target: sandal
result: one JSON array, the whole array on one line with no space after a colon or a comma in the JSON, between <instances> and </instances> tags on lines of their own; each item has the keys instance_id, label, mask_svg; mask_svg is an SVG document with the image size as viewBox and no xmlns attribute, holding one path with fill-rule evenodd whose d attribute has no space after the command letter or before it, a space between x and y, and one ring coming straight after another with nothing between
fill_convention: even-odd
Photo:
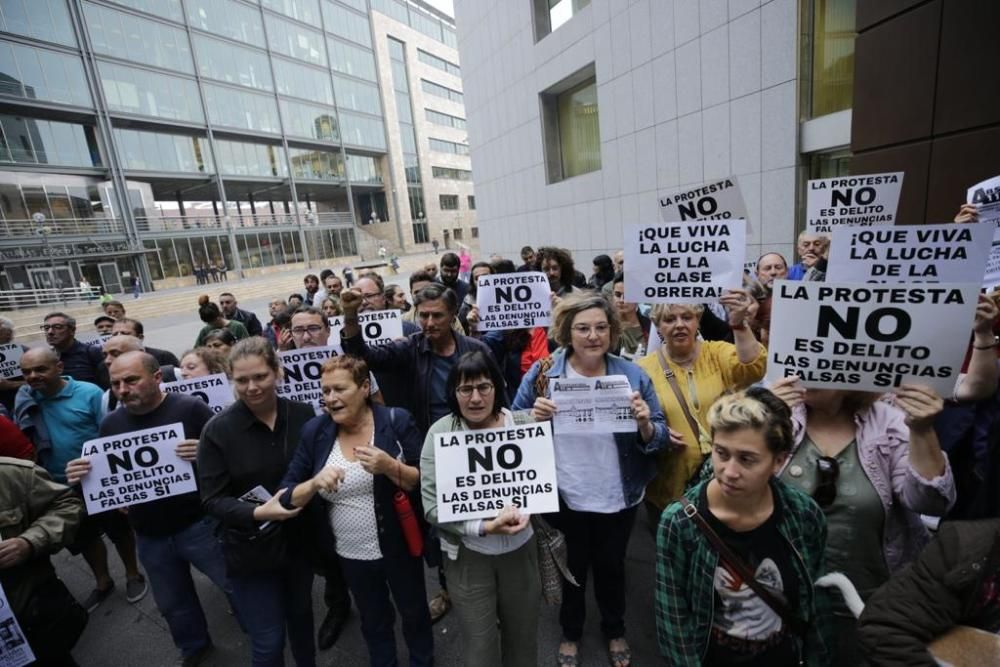
<instances>
[{"instance_id":1,"label":"sandal","mask_svg":"<svg viewBox=\"0 0 1000 667\"><path fill-rule=\"evenodd\" d=\"M561 667L579 667L580 663L580 646L579 642L574 642L567 640L563 640L560 645L560 649L557 653L557 664ZM563 652L562 647L567 644L572 645L576 648L576 652L572 654Z\"/></svg>"},{"instance_id":2,"label":"sandal","mask_svg":"<svg viewBox=\"0 0 1000 667\"><path fill-rule=\"evenodd\" d=\"M631 663L631 651L624 637L614 639L609 642L609 659L612 667L630 667ZM615 642L620 642L625 647L618 650L616 650L610 645Z\"/></svg>"}]
</instances>

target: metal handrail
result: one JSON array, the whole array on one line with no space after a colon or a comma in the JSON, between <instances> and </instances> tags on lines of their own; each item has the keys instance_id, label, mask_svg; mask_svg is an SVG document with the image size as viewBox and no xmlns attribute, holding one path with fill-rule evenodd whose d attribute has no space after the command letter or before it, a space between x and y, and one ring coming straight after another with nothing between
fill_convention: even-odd
<instances>
[{"instance_id":1,"label":"metal handrail","mask_svg":"<svg viewBox=\"0 0 1000 667\"><path fill-rule=\"evenodd\" d=\"M349 212L325 212L323 213L304 213L300 215L282 213L270 214L232 214L228 216L229 223L234 228L281 227L297 226L300 222L304 226L333 225L352 225L353 219ZM183 231L187 230L214 229L227 230L226 215L206 215L158 216L140 217L136 219L137 229L142 232Z\"/></svg>"},{"instance_id":2,"label":"metal handrail","mask_svg":"<svg viewBox=\"0 0 1000 667\"><path fill-rule=\"evenodd\" d=\"M103 217L83 218L55 219L47 220L40 224L30 219L0 219L0 238L31 237L114 235L124 235L124 224L121 219L102 216Z\"/></svg>"},{"instance_id":3,"label":"metal handrail","mask_svg":"<svg viewBox=\"0 0 1000 667\"><path fill-rule=\"evenodd\" d=\"M30 308L55 304L67 305L72 302L86 303L95 301L99 298L100 286L93 286L89 289L78 287L35 289L0 290L0 311Z\"/></svg>"}]
</instances>

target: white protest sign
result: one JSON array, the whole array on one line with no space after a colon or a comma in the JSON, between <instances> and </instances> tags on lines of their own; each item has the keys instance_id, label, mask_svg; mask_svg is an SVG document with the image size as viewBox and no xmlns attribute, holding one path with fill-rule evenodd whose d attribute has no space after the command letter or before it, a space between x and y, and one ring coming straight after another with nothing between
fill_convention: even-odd
<instances>
[{"instance_id":1,"label":"white protest sign","mask_svg":"<svg viewBox=\"0 0 1000 667\"><path fill-rule=\"evenodd\" d=\"M748 213L735 177L729 177L716 182L674 192L659 199L661 218L663 222L733 219L748 219ZM748 221L748 229L752 230Z\"/></svg>"},{"instance_id":2,"label":"white protest sign","mask_svg":"<svg viewBox=\"0 0 1000 667\"><path fill-rule=\"evenodd\" d=\"M327 359L341 355L340 347L326 346L279 352L278 359L284 371L284 381L276 387L277 394L291 400L307 403L313 406L317 414L321 414L324 407L321 389L322 366Z\"/></svg>"},{"instance_id":3,"label":"white protest sign","mask_svg":"<svg viewBox=\"0 0 1000 667\"><path fill-rule=\"evenodd\" d=\"M21 667L35 662L36 658L18 621L14 614L2 585L0 585L0 667Z\"/></svg>"},{"instance_id":4,"label":"white protest sign","mask_svg":"<svg viewBox=\"0 0 1000 667\"><path fill-rule=\"evenodd\" d=\"M174 393L187 394L203 401L217 414L223 411L227 405L232 404L235 400L232 388L226 375L221 373L168 383L164 383L159 386L164 393Z\"/></svg>"},{"instance_id":5,"label":"white protest sign","mask_svg":"<svg viewBox=\"0 0 1000 667\"><path fill-rule=\"evenodd\" d=\"M631 406L632 389L626 376L557 378L550 383L551 397L558 409L553 419L554 430L558 433L615 433L619 432L634 433L637 429L637 423L632 413Z\"/></svg>"},{"instance_id":6,"label":"white protest sign","mask_svg":"<svg viewBox=\"0 0 1000 667\"><path fill-rule=\"evenodd\" d=\"M371 346L381 346L386 345L399 338L403 338L402 312L396 309L387 309L387 310L359 313L358 321L362 336L366 343ZM341 332L344 322L344 316L336 316L330 319L330 335L328 341L328 345L335 348L341 353Z\"/></svg>"},{"instance_id":7,"label":"white protest sign","mask_svg":"<svg viewBox=\"0 0 1000 667\"><path fill-rule=\"evenodd\" d=\"M539 272L518 273L481 276L478 280L476 305L479 312L478 331L489 331L548 326L551 322L551 292L546 274Z\"/></svg>"},{"instance_id":8,"label":"white protest sign","mask_svg":"<svg viewBox=\"0 0 1000 667\"><path fill-rule=\"evenodd\" d=\"M23 354L23 350L21 346L17 344L5 344L0 346L0 378L5 379L18 378L23 376L20 367L20 360Z\"/></svg>"},{"instance_id":9,"label":"white protest sign","mask_svg":"<svg viewBox=\"0 0 1000 667\"><path fill-rule=\"evenodd\" d=\"M174 449L185 437L183 423L172 424L89 440L83 444L82 456L91 462L91 472L81 481L88 514L94 514L111 509L141 504L173 496L198 491L192 464L179 458Z\"/></svg>"},{"instance_id":10,"label":"white protest sign","mask_svg":"<svg viewBox=\"0 0 1000 667\"><path fill-rule=\"evenodd\" d=\"M511 427L443 433L434 435L436 490L439 522L448 522L488 518L493 518L505 507L513 505L528 514L539 514L559 511L552 429L550 422L533 424Z\"/></svg>"},{"instance_id":11,"label":"white protest sign","mask_svg":"<svg viewBox=\"0 0 1000 667\"><path fill-rule=\"evenodd\" d=\"M959 224L950 223L941 225L886 226L874 228L858 227L838 227L833 230L826 281L850 283L979 283L983 275L994 231L992 226L985 224Z\"/></svg>"},{"instance_id":12,"label":"white protest sign","mask_svg":"<svg viewBox=\"0 0 1000 667\"><path fill-rule=\"evenodd\" d=\"M77 337L78 341L85 345L92 346L102 346L112 337L112 333L102 334L94 333L78 336Z\"/></svg>"},{"instance_id":13,"label":"white protest sign","mask_svg":"<svg viewBox=\"0 0 1000 667\"><path fill-rule=\"evenodd\" d=\"M991 245L991 250L983 280L983 286L988 289L1000 285L1000 175L972 186L967 193L967 202L978 205L979 213L978 219L980 223L990 225L995 229Z\"/></svg>"},{"instance_id":14,"label":"white protest sign","mask_svg":"<svg viewBox=\"0 0 1000 667\"><path fill-rule=\"evenodd\" d=\"M718 221L680 222L648 225L631 225L626 228L624 245L625 263L629 268L625 273L625 301L637 303L663 303L694 304L717 301L725 289L741 288L743 281L743 268L746 252L746 224L743 219Z\"/></svg>"},{"instance_id":15,"label":"white protest sign","mask_svg":"<svg viewBox=\"0 0 1000 667\"><path fill-rule=\"evenodd\" d=\"M826 179L810 180L807 185L807 230L816 234L830 234L837 226L865 226L894 224L903 181L903 172L881 174L848 176Z\"/></svg>"},{"instance_id":16,"label":"white protest sign","mask_svg":"<svg viewBox=\"0 0 1000 667\"><path fill-rule=\"evenodd\" d=\"M979 292L978 284L943 283L932 285L868 285L790 281L775 281L771 321L783 324L771 328L768 348L767 379L772 382L783 377L798 375L806 387L886 392L904 383L928 384L942 396L951 395L966 352Z\"/></svg>"}]
</instances>

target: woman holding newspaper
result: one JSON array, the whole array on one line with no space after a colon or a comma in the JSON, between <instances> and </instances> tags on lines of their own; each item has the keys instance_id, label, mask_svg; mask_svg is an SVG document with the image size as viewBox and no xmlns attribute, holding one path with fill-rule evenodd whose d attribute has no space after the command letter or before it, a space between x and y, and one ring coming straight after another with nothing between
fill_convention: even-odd
<instances>
[{"instance_id":1,"label":"woman holding newspaper","mask_svg":"<svg viewBox=\"0 0 1000 667\"><path fill-rule=\"evenodd\" d=\"M617 348L621 327L616 309L601 294L573 293L562 298L554 313L553 336L560 347L553 355L535 363L524 377L513 405L514 410L531 409L537 420L556 419L554 440L557 478L560 496L560 512L551 522L566 535L569 569L580 586L565 586L560 614L563 636L558 655L559 665L580 664L579 647L585 620L585 586L589 570L593 569L595 594L602 615L601 628L607 642L612 667L627 667L631 660L624 624L625 599L624 562L627 543L645 487L655 473L655 454L669 443L668 431L649 376L636 365L608 352ZM561 379L597 378L607 376L626 376L632 391L626 411L635 424L626 432L560 432L557 404L551 399L553 386Z\"/></svg>"},{"instance_id":2,"label":"woman holding newspaper","mask_svg":"<svg viewBox=\"0 0 1000 667\"><path fill-rule=\"evenodd\" d=\"M297 666L315 665L312 605L312 571L305 561L303 544L291 533L299 521L291 521L302 510L281 507L279 484L297 446L303 426L315 416L312 406L278 397L275 389L281 380L281 369L274 351L264 338L254 337L237 342L230 354L232 383L238 399L204 428L198 450L199 486L205 511L220 520L223 552L233 589L232 602L252 642L252 665L282 665L286 633Z\"/></svg>"},{"instance_id":3,"label":"woman holding newspaper","mask_svg":"<svg viewBox=\"0 0 1000 667\"><path fill-rule=\"evenodd\" d=\"M451 412L432 425L425 440L421 457L421 491L427 519L439 528L450 597L459 618L463 639L463 656L465 664L495 667L537 664L537 628L541 590L537 546L528 516L520 514L516 507L509 506L492 519L441 523L438 519L435 444L435 434L503 427L533 421L528 412L512 413L504 407L503 375L492 358L479 350L462 355L449 374L446 393Z\"/></svg>"}]
</instances>

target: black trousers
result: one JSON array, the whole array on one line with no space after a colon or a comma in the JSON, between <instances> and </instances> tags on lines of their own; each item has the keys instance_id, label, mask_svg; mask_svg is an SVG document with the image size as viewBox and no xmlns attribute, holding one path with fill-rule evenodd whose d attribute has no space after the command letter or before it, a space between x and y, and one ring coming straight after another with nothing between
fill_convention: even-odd
<instances>
[{"instance_id":1,"label":"black trousers","mask_svg":"<svg viewBox=\"0 0 1000 667\"><path fill-rule=\"evenodd\" d=\"M330 613L345 616L350 613L351 603L348 587L339 558L325 558L320 574L325 577L324 601Z\"/></svg>"},{"instance_id":2,"label":"black trousers","mask_svg":"<svg viewBox=\"0 0 1000 667\"><path fill-rule=\"evenodd\" d=\"M625 557L628 543L637 512L637 506L609 514L576 511L569 508L560 499L560 514L549 516L551 524L563 532L566 538L568 554L568 566L580 587L564 584L560 620L565 640L580 641L583 635L586 612L586 589L589 572L593 572L594 594L601 616L601 632L607 640L623 637L625 633Z\"/></svg>"}]
</instances>

